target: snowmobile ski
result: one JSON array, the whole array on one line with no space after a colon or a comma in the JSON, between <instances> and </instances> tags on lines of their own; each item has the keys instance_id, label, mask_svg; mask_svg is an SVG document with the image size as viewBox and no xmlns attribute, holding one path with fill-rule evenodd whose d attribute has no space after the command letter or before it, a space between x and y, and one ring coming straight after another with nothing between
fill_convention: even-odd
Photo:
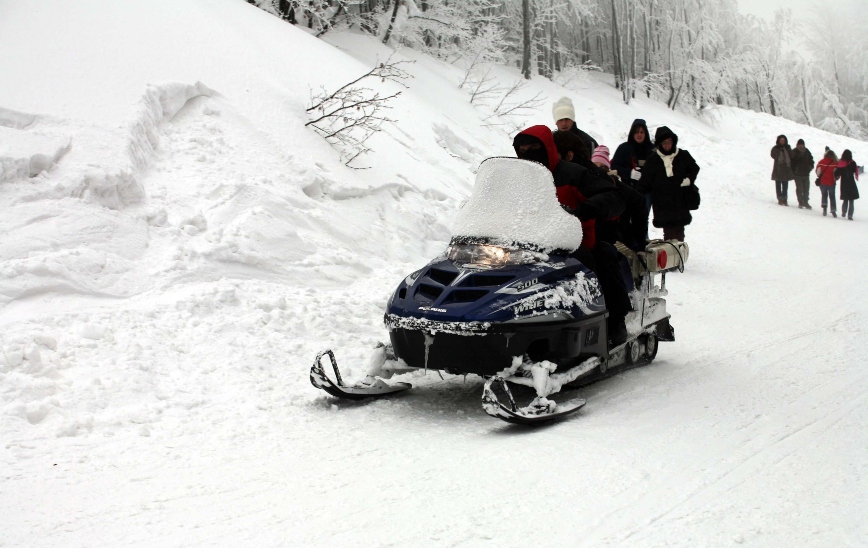
<instances>
[{"instance_id":1,"label":"snowmobile ski","mask_svg":"<svg viewBox=\"0 0 868 548\"><path fill-rule=\"evenodd\" d=\"M313 386L322 390L335 397L352 400L360 400L405 391L413 386L408 383L398 383L391 385L378 378L369 376L353 386L346 386L340 374L334 354L330 349L318 354L310 372L310 380ZM325 373L322 363L322 358L325 355L329 356L337 383L333 382Z\"/></svg>"},{"instance_id":2,"label":"snowmobile ski","mask_svg":"<svg viewBox=\"0 0 868 548\"><path fill-rule=\"evenodd\" d=\"M495 376L488 379L484 387L482 400L483 408L488 415L510 423L517 424L533 425L560 419L582 408L586 403L586 399L578 398L559 403L543 398L537 397L527 406L519 409L507 385L506 380L499 376ZM509 400L510 408L503 405L498 399L492 388L493 383L500 383Z\"/></svg>"}]
</instances>

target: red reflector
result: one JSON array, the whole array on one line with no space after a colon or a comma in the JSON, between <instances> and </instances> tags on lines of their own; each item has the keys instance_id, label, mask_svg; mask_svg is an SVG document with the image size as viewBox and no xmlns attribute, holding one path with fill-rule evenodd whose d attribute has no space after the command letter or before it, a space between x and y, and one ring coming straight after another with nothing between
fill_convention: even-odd
<instances>
[{"instance_id":1,"label":"red reflector","mask_svg":"<svg viewBox=\"0 0 868 548\"><path fill-rule=\"evenodd\" d=\"M665 269L667 265L667 258L668 260L667 254L665 250L660 250L657 256L657 263L660 269Z\"/></svg>"}]
</instances>

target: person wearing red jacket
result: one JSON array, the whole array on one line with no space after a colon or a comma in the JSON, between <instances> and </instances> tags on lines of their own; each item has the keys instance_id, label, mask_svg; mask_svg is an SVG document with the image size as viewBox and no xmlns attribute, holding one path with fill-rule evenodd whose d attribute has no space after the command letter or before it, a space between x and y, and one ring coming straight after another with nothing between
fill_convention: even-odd
<instances>
[{"instance_id":1,"label":"person wearing red jacket","mask_svg":"<svg viewBox=\"0 0 868 548\"><path fill-rule=\"evenodd\" d=\"M614 246L596 238L596 222L617 217L624 211L625 203L621 194L613 184L592 171L578 164L562 160L559 155L551 132L546 126L538 125L527 128L514 137L513 146L518 158L540 163L551 171L556 189L557 198L563 207L581 220L583 235L581 244L574 256L589 268L595 271L609 312L608 333L612 346L623 345L627 338L627 332L624 320L626 315L632 308L628 294L626 281L623 277L617 251Z\"/></svg>"},{"instance_id":2,"label":"person wearing red jacket","mask_svg":"<svg viewBox=\"0 0 868 548\"><path fill-rule=\"evenodd\" d=\"M837 166L838 162L836 155L832 150L827 149L823 159L818 162L815 170L818 177L822 197L821 204L823 212L823 216L827 216L827 208L830 204L832 217L837 217L835 192L836 182L834 170Z\"/></svg>"}]
</instances>

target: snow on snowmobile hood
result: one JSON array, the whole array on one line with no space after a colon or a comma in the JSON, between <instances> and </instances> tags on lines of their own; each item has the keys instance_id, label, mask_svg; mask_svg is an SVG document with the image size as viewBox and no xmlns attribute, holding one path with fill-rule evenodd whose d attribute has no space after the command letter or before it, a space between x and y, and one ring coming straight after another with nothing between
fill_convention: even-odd
<instances>
[{"instance_id":1,"label":"snow on snowmobile hood","mask_svg":"<svg viewBox=\"0 0 868 548\"><path fill-rule=\"evenodd\" d=\"M453 232L453 237L485 238L502 245L517 244L530 244L545 251L562 250L572 252L578 248L582 239L582 229L579 219L565 211L558 202L552 173L539 163L516 158L497 157L484 160L479 168L472 196L458 214Z\"/></svg>"}]
</instances>

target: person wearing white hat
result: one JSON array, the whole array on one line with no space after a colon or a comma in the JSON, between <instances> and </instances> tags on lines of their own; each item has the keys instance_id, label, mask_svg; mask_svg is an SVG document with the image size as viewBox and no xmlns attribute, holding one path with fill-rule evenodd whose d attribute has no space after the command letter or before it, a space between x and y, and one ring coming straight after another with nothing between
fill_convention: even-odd
<instances>
[{"instance_id":1,"label":"person wearing white hat","mask_svg":"<svg viewBox=\"0 0 868 548\"><path fill-rule=\"evenodd\" d=\"M592 137L578 128L575 123L575 110L572 101L567 97L562 97L554 102L552 110L553 116L557 127L557 131L568 131L577 135L583 142L588 152L589 159L591 154L597 148L598 144Z\"/></svg>"}]
</instances>

